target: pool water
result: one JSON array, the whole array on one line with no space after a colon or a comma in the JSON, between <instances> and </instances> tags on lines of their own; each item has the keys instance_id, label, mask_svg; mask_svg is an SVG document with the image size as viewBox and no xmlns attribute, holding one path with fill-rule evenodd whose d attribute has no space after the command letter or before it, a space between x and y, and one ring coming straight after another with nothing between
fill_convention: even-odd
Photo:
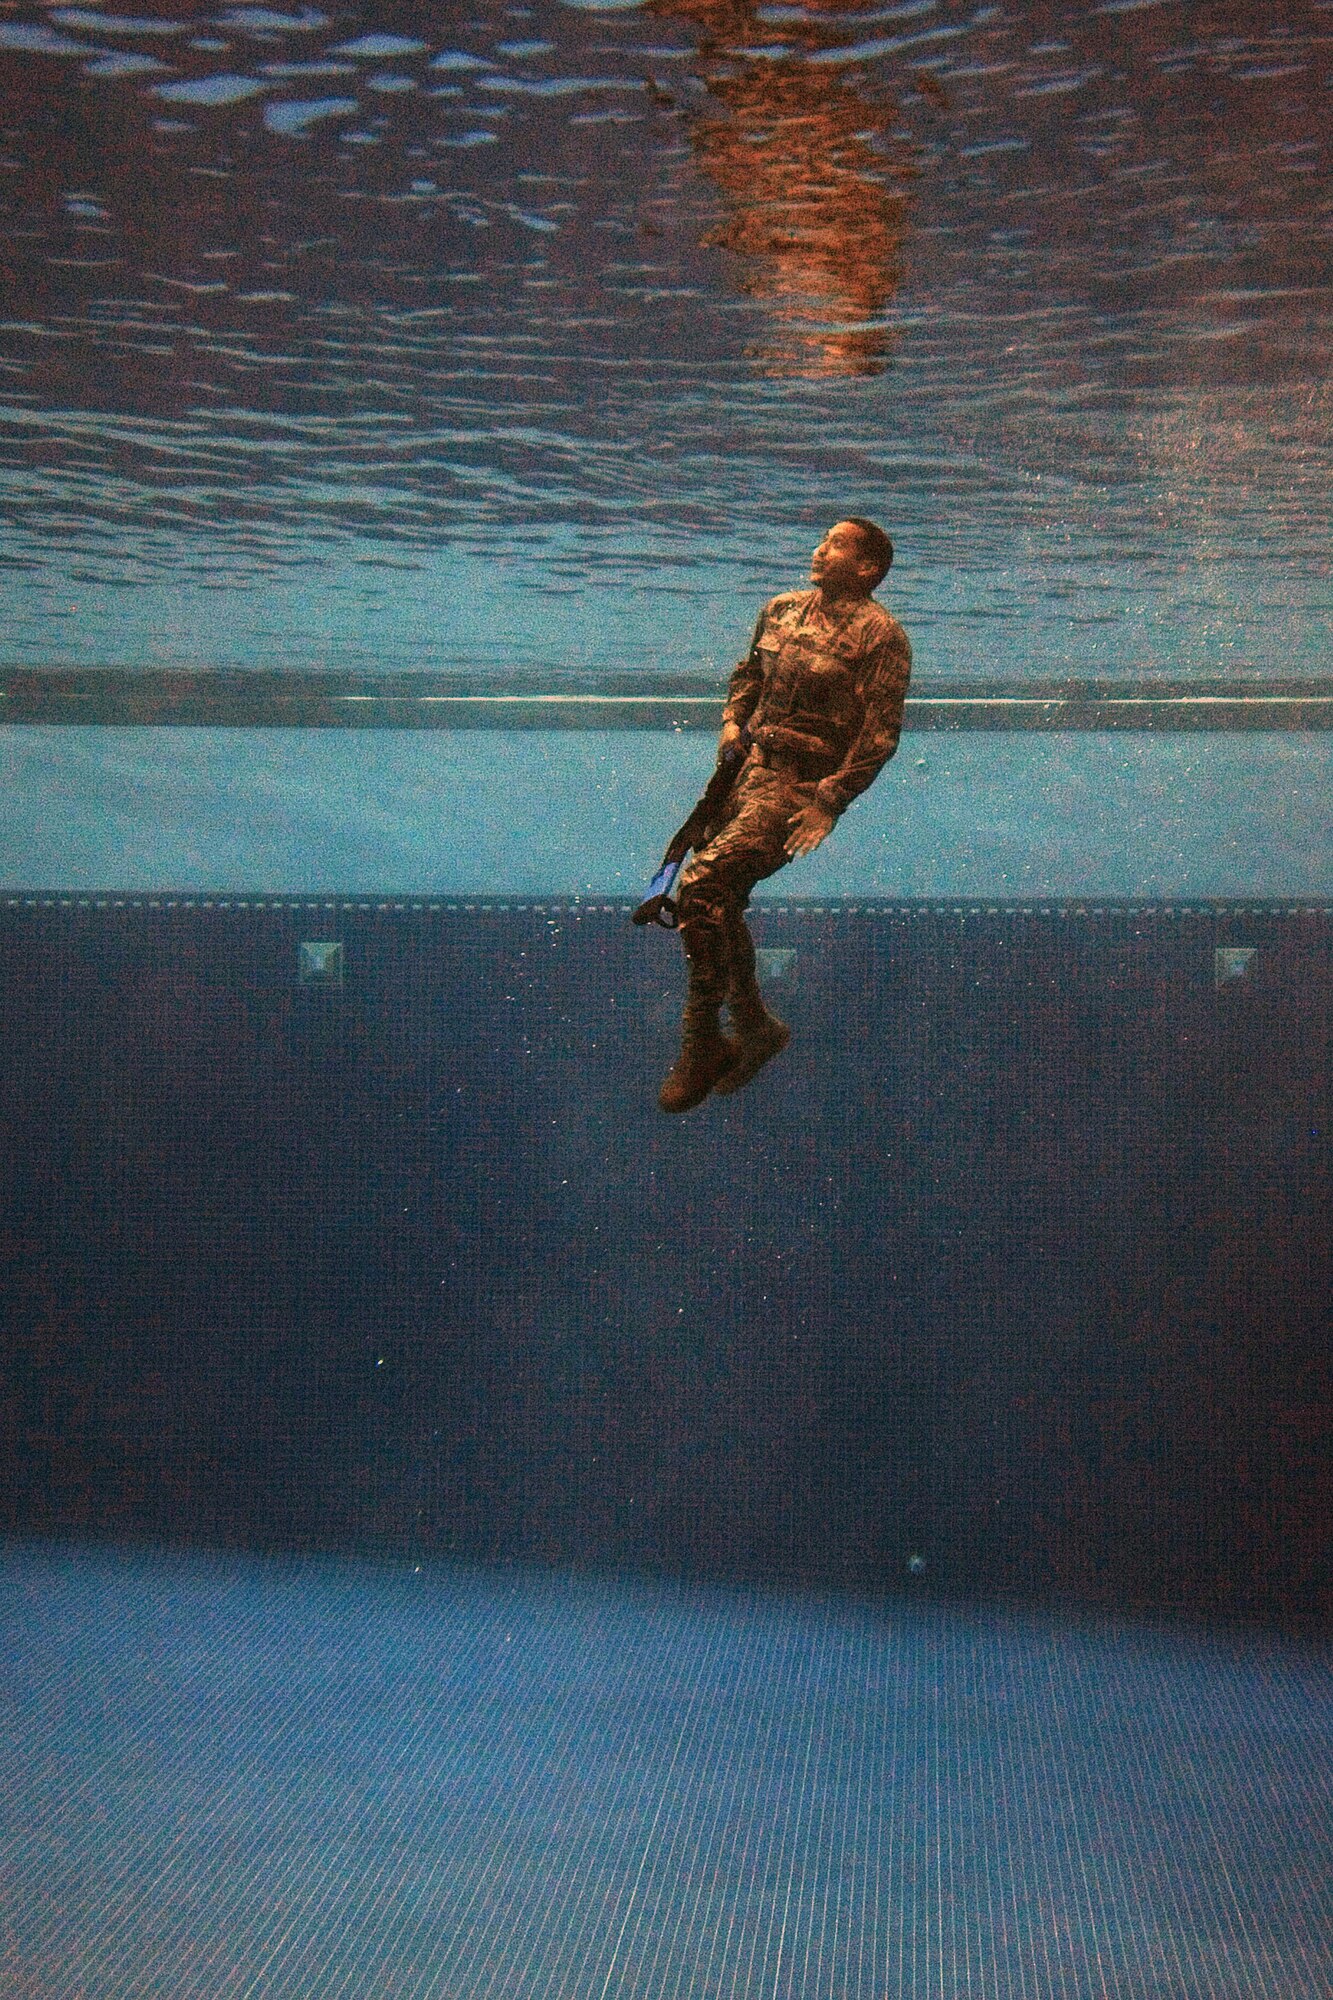
<instances>
[{"instance_id":1,"label":"pool water","mask_svg":"<svg viewBox=\"0 0 1333 2000\"><path fill-rule=\"evenodd\" d=\"M1333 1993L1330 1258L1333 937L1328 0L567 0L103 7L0 6L0 1267L7 1282L0 1374L0 1986L16 2000L721 2000L1328 2000ZM791 1043L745 1090L662 1117L685 983L678 939L628 919L709 770L725 682L767 597L805 581L811 547L848 513L881 520L898 548L881 596L911 633L915 671L899 754L816 854L763 885L752 914L763 982Z\"/></svg>"},{"instance_id":2,"label":"pool water","mask_svg":"<svg viewBox=\"0 0 1333 2000\"><path fill-rule=\"evenodd\" d=\"M930 0L867 8L700 0L423 7L123 13L15 2L1 23L8 310L0 330L0 462L6 523L3 659L20 664L455 667L499 681L520 670L565 685L611 670L718 678L745 642L756 601L796 581L828 520L853 511L883 519L901 548L890 592L931 675L1316 676L1326 671L1329 517L1327 10L1315 0L986 5Z\"/></svg>"}]
</instances>

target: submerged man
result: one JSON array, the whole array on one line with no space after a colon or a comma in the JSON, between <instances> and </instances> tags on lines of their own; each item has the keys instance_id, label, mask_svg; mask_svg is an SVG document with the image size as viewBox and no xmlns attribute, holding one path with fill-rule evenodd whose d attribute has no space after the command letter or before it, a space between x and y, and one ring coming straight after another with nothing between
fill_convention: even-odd
<instances>
[{"instance_id":1,"label":"submerged man","mask_svg":"<svg viewBox=\"0 0 1333 2000\"><path fill-rule=\"evenodd\" d=\"M873 522L852 516L831 527L811 559L811 589L779 594L761 612L749 654L733 673L719 743L719 760L750 748L714 823L680 878L676 906L689 975L680 1054L662 1085L658 1103L664 1112L680 1112L743 1087L789 1041L790 1029L767 1010L756 979L755 954L743 913L754 885L822 843L849 802L868 787L897 747L911 659L910 643L900 624L871 596L894 559L891 539ZM734 1033L723 1035L719 1015L726 1003Z\"/></svg>"}]
</instances>

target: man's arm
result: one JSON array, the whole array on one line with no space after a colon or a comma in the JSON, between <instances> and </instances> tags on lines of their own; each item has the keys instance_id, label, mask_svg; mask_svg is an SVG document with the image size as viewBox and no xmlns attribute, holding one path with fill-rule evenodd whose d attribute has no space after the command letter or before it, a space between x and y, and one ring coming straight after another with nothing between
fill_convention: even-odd
<instances>
[{"instance_id":1,"label":"man's arm","mask_svg":"<svg viewBox=\"0 0 1333 2000\"><path fill-rule=\"evenodd\" d=\"M768 607L759 616L747 655L733 670L724 711L719 747L720 755L740 745L742 730L757 706L762 686L763 668L759 653L759 640L764 629Z\"/></svg>"},{"instance_id":2,"label":"man's arm","mask_svg":"<svg viewBox=\"0 0 1333 2000\"><path fill-rule=\"evenodd\" d=\"M911 646L902 628L896 626L877 650L878 656L868 673L865 717L862 728L838 770L821 780L816 791L816 800L828 812L838 817L852 800L866 790L898 747L911 664Z\"/></svg>"}]
</instances>

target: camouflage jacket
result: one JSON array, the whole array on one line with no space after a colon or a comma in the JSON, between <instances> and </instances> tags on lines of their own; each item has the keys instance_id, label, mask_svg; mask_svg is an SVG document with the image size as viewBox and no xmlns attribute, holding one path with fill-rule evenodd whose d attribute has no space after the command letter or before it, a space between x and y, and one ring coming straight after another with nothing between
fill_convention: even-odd
<instances>
[{"instance_id":1,"label":"camouflage jacket","mask_svg":"<svg viewBox=\"0 0 1333 2000\"><path fill-rule=\"evenodd\" d=\"M814 588L775 596L761 612L748 656L735 667L723 719L747 727L757 746L796 758L804 776L818 780L817 797L835 815L869 786L897 747L911 662L911 646L901 625L873 597L826 614Z\"/></svg>"}]
</instances>

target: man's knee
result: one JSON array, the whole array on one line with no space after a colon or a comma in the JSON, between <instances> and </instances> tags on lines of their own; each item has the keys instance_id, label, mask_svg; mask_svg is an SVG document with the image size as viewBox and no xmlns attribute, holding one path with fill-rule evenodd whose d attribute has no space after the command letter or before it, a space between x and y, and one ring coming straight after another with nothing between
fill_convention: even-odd
<instances>
[{"instance_id":1,"label":"man's knee","mask_svg":"<svg viewBox=\"0 0 1333 2000\"><path fill-rule=\"evenodd\" d=\"M683 870L677 886L676 899L681 922L689 915L708 921L718 921L728 899L726 887L707 855L696 854Z\"/></svg>"},{"instance_id":2,"label":"man's knee","mask_svg":"<svg viewBox=\"0 0 1333 2000\"><path fill-rule=\"evenodd\" d=\"M726 903L704 881L682 880L677 897L677 917L679 929L696 935L702 932L723 932L727 919Z\"/></svg>"},{"instance_id":3,"label":"man's knee","mask_svg":"<svg viewBox=\"0 0 1333 2000\"><path fill-rule=\"evenodd\" d=\"M744 909L755 880L765 872L764 856L733 845L724 852L695 854L681 875L677 892L678 907L688 902L716 910L720 920L727 911Z\"/></svg>"}]
</instances>

